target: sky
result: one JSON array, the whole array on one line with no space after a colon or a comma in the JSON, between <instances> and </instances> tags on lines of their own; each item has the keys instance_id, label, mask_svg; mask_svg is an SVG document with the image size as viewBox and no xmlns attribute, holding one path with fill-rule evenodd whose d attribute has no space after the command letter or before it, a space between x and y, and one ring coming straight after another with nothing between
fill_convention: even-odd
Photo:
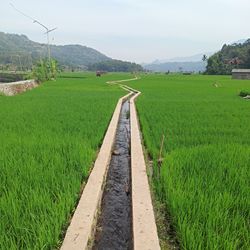
<instances>
[{"instance_id":1,"label":"sky","mask_svg":"<svg viewBox=\"0 0 250 250\"><path fill-rule=\"evenodd\" d=\"M112 58L136 62L138 63L169 59L170 58L188 56L202 53L218 51L224 43L229 43L250 37L250 31L248 27L250 20L250 0L69 0L6 0L1 0L0 31L8 33L24 34L34 41L45 43L46 38L41 27L16 11L11 7L10 2L14 4L16 8L51 28L58 28L51 36L51 43L56 44L79 44L94 48Z\"/></svg>"}]
</instances>

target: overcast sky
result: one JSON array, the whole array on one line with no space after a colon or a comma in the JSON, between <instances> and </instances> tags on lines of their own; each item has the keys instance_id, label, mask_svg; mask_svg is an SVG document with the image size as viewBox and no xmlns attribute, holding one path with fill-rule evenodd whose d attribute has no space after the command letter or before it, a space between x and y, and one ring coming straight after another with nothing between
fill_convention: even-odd
<instances>
[{"instance_id":1,"label":"overcast sky","mask_svg":"<svg viewBox=\"0 0 250 250\"><path fill-rule=\"evenodd\" d=\"M51 38L55 44L80 44L92 47L113 58L138 62L148 62L158 59L166 59L181 56L187 56L207 52L219 50L224 43L230 43L242 39L250 37L250 0L39 0L13 0L12 3L19 9L50 27L58 27ZM1 0L0 31L27 35L30 39L40 42L47 42L39 26L17 12L11 7L8 0Z\"/></svg>"}]
</instances>

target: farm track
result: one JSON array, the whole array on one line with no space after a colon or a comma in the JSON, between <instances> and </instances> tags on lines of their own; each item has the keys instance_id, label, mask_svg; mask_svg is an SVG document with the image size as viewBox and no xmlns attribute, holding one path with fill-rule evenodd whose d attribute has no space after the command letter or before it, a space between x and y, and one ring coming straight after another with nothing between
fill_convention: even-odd
<instances>
[{"instance_id":1,"label":"farm track","mask_svg":"<svg viewBox=\"0 0 250 250\"><path fill-rule=\"evenodd\" d=\"M91 173L71 222L61 248L62 250L79 249L139 249L156 250L160 248L150 192L140 135L139 127L135 105L135 100L141 93L125 85L121 85L121 83L138 80L140 78L136 77L132 79L106 82L109 84L119 84L124 89L130 93L119 100L106 134L101 148L93 169ZM120 143L124 145L123 152L112 151L114 147L119 146ZM127 114L131 114L128 120ZM128 139L127 143L123 142ZM100 214L98 217L98 210Z\"/></svg>"}]
</instances>

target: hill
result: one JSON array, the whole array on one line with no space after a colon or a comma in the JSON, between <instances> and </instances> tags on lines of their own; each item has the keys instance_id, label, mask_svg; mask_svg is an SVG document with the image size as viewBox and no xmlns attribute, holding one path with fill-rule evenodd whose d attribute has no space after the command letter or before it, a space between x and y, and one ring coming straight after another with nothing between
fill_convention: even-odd
<instances>
[{"instance_id":1,"label":"hill","mask_svg":"<svg viewBox=\"0 0 250 250\"><path fill-rule=\"evenodd\" d=\"M202 60L204 54L208 56L210 56L215 53L209 52L205 52L207 53L202 53L188 56L178 57L171 58L163 60L162 59L160 60L156 60L149 64L159 64L171 62L198 62Z\"/></svg>"},{"instance_id":2,"label":"hill","mask_svg":"<svg viewBox=\"0 0 250 250\"><path fill-rule=\"evenodd\" d=\"M35 42L29 40L27 36L23 35L11 34L7 34L0 31L0 64L13 64L17 65L21 62L24 67L29 67L31 63L40 58L41 57L45 57L47 53L47 45ZM72 67L78 67L83 68L90 64L112 59L97 51L89 47L78 45L69 45L61 46L51 45L51 55L62 65Z\"/></svg>"},{"instance_id":3,"label":"hill","mask_svg":"<svg viewBox=\"0 0 250 250\"><path fill-rule=\"evenodd\" d=\"M222 75L227 74L231 74L232 69L235 68L250 68L250 38L243 43L241 42L228 45L225 44L220 51L209 57L207 64L206 73L209 74Z\"/></svg>"},{"instance_id":4,"label":"hill","mask_svg":"<svg viewBox=\"0 0 250 250\"><path fill-rule=\"evenodd\" d=\"M92 71L96 71L99 70L103 71L122 72L134 72L143 71L143 70L142 66L135 63L121 61L119 60L108 60L103 62L95 63L93 64L88 66L88 69Z\"/></svg>"},{"instance_id":5,"label":"hill","mask_svg":"<svg viewBox=\"0 0 250 250\"><path fill-rule=\"evenodd\" d=\"M123 71L133 71L134 68L142 70L141 66L136 64L115 60L105 55L94 49L85 46L79 45L67 45L61 46L55 45L51 45L51 56L56 59L61 67L69 69L93 69L94 67L98 67L98 63L108 62L106 66L106 71L112 71L117 68L123 69ZM43 44L32 41L25 35L9 34L0 32L0 68L11 69L30 69L34 63L38 60L47 56L47 44Z\"/></svg>"}]
</instances>

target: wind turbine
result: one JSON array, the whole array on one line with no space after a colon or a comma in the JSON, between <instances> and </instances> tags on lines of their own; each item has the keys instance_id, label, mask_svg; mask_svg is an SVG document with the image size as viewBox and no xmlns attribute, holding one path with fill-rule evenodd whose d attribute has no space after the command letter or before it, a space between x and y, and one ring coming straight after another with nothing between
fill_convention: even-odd
<instances>
[{"instance_id":1,"label":"wind turbine","mask_svg":"<svg viewBox=\"0 0 250 250\"><path fill-rule=\"evenodd\" d=\"M33 23L36 23L45 29L47 31L43 34L47 35L47 46L48 58L50 65L51 63L51 56L50 43L49 34L55 30L58 28L56 28L50 29L46 26L37 20L29 16L23 12L19 10L11 3L10 4L12 7L14 9L21 14L26 17L33 21Z\"/></svg>"}]
</instances>

